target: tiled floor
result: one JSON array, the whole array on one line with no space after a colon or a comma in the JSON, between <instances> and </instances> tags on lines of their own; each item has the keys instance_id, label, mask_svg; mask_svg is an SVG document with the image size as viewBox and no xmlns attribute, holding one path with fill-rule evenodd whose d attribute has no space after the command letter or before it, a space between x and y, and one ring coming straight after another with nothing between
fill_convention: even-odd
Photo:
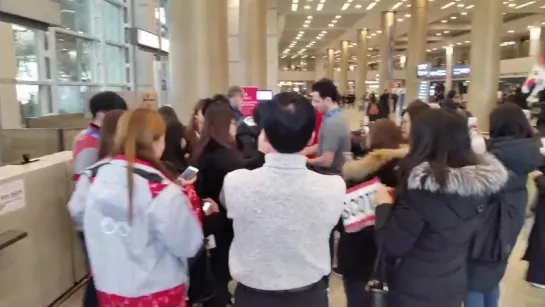
<instances>
[{"instance_id":1,"label":"tiled floor","mask_svg":"<svg viewBox=\"0 0 545 307\"><path fill-rule=\"evenodd\" d=\"M510 260L507 272L501 284L501 300L500 307L545 307L545 290L540 290L532 287L524 281L527 264L520 260L526 247L526 231L523 231ZM345 307L346 304L342 286L342 281L336 277L332 277L332 283L331 300L330 307ZM67 301L59 307L81 307L81 301L82 291L79 291ZM351 123L351 127L356 130L359 125L360 114L354 109L350 109L346 112Z\"/></svg>"}]
</instances>

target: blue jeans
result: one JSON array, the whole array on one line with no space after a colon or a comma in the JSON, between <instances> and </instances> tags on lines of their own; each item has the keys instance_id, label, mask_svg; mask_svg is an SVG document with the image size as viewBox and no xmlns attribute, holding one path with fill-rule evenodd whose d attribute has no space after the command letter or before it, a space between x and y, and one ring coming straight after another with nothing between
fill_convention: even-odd
<instances>
[{"instance_id":1,"label":"blue jeans","mask_svg":"<svg viewBox=\"0 0 545 307\"><path fill-rule=\"evenodd\" d=\"M345 294L347 303L346 307L368 307L370 303L370 298L369 294L365 289L367 283L363 281L352 281L344 279L343 281Z\"/></svg>"},{"instance_id":2,"label":"blue jeans","mask_svg":"<svg viewBox=\"0 0 545 307\"><path fill-rule=\"evenodd\" d=\"M486 293L476 292L468 292L464 301L464 307L499 307L499 299L500 295L499 286L490 291Z\"/></svg>"}]
</instances>

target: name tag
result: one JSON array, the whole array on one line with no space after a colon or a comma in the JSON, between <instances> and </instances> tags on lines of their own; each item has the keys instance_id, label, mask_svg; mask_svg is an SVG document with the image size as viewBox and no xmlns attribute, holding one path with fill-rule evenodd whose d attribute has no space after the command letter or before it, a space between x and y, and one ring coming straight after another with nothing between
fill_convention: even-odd
<instances>
[{"instance_id":1,"label":"name tag","mask_svg":"<svg viewBox=\"0 0 545 307\"><path fill-rule=\"evenodd\" d=\"M348 189L345 196L344 207L342 215L343 224L346 232L349 233L358 232L364 228L375 224L375 211L374 200L375 194L380 184L378 177L373 179Z\"/></svg>"}]
</instances>

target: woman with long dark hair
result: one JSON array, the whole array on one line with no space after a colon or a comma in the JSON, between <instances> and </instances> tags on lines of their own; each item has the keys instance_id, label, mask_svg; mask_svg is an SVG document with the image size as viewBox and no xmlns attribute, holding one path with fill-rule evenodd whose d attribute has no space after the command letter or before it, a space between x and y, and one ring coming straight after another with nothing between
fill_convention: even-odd
<instances>
[{"instance_id":1,"label":"woman with long dark hair","mask_svg":"<svg viewBox=\"0 0 545 307\"><path fill-rule=\"evenodd\" d=\"M491 198L486 207L483 217L482 227L475 238L475 242L486 242L487 246L495 242L501 242L501 253L497 254L492 250L484 249L472 253L469 268L469 288L464 305L468 307L493 307L498 306L499 296L499 283L505 272L509 256L525 220L528 195L526 186L529 174L540 166L542 157L539 150L539 143L534 138L533 130L519 105L507 103L497 106L491 113L489 117L490 129L490 137L488 143L488 151L496 157L509 172L509 181L502 189Z\"/></svg>"},{"instance_id":2,"label":"woman with long dark hair","mask_svg":"<svg viewBox=\"0 0 545 307\"><path fill-rule=\"evenodd\" d=\"M488 154L478 155L472 150L469 132L465 118L453 112L444 110L428 110L421 113L411 127L409 152L399 165L400 182L396 190L383 186L376 191L376 223L375 227L379 249L384 257L380 260L392 268L388 281L389 290L388 306L405 307L426 307L430 306L459 307L463 301L467 286L467 258L470 242L478 227L478 216L489 196L499 191L507 181L508 175L506 170L496 158Z\"/></svg>"},{"instance_id":3,"label":"woman with long dark hair","mask_svg":"<svg viewBox=\"0 0 545 307\"><path fill-rule=\"evenodd\" d=\"M367 139L368 154L359 160L348 160L343 167L343 176L349 187L362 183L377 177L385 185L395 187L398 183L398 178L396 170L399 159L403 158L408 153L408 147L400 147L403 140L401 131L395 123L388 119L380 119L371 124ZM338 268L343 277L344 288L347 301L347 307L356 307L367 306L369 299L368 294L363 290L371 276L377 252L374 227L370 226L352 234L342 230L337 250ZM342 225L338 225L343 229Z\"/></svg>"},{"instance_id":4,"label":"woman with long dark hair","mask_svg":"<svg viewBox=\"0 0 545 307\"><path fill-rule=\"evenodd\" d=\"M210 198L221 205L220 194L225 176L231 171L242 168L251 168L262 165L264 157L262 153L251 159L244 159L243 155L237 150L235 141L237 126L233 113L229 105L221 102L213 102L206 108L204 116L204 125L197 143L191 156L191 164L197 167L199 171L196 187L198 195L202 198ZM231 278L228 266L228 259L229 249L233 236L232 221L228 219L224 207L220 205L220 212L204 218L204 234L215 242L215 247L210 249L212 271L216 280L215 297L203 303L203 307L225 307L230 301L230 295L228 289L228 283Z\"/></svg>"}]
</instances>

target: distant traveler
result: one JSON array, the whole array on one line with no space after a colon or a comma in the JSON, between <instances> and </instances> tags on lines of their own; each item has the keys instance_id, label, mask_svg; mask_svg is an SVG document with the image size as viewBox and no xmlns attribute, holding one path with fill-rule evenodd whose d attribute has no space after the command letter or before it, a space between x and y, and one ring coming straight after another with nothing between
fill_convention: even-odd
<instances>
[{"instance_id":1,"label":"distant traveler","mask_svg":"<svg viewBox=\"0 0 545 307\"><path fill-rule=\"evenodd\" d=\"M240 109L241 109L242 104L243 100L243 93L244 95L243 89L239 86L231 86L228 91L227 96L228 97L231 108L235 114L235 120L238 122L242 120L243 116Z\"/></svg>"}]
</instances>

